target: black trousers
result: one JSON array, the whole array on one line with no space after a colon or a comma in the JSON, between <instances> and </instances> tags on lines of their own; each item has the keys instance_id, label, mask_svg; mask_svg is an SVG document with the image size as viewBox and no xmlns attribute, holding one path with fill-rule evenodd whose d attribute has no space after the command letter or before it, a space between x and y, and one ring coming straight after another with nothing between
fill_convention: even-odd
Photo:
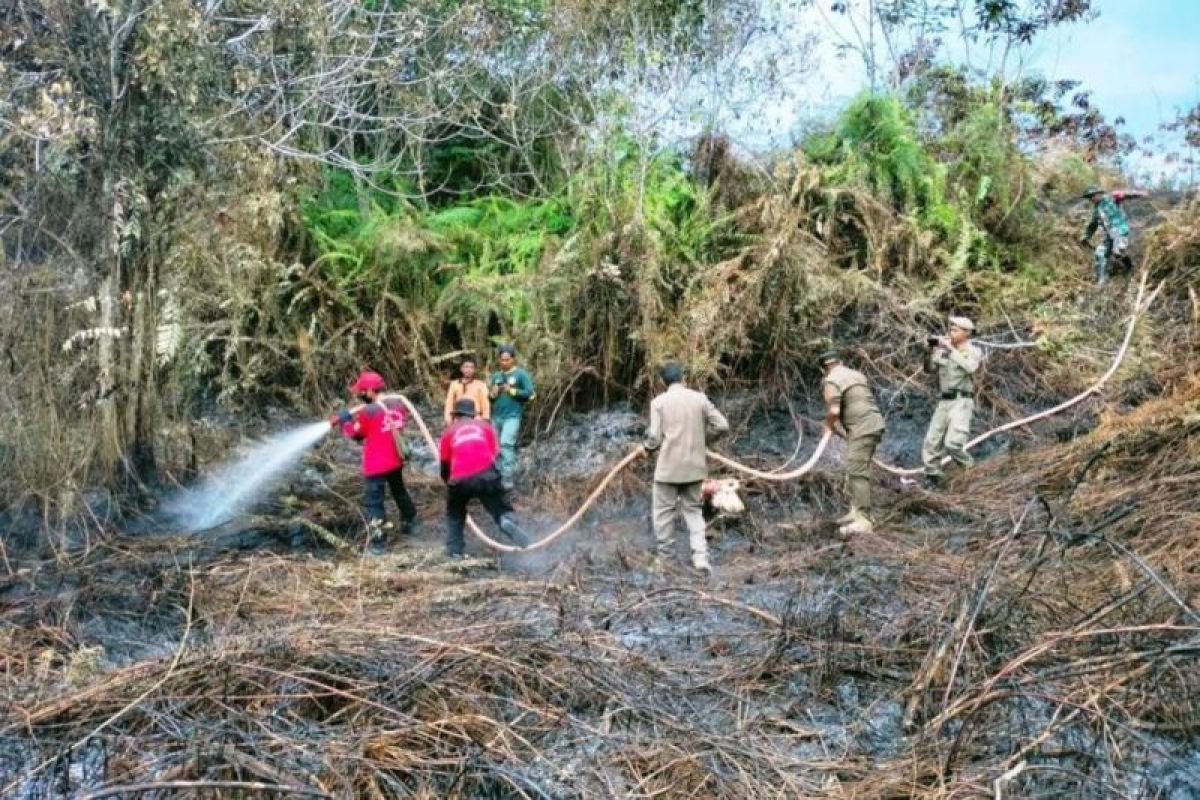
<instances>
[{"instance_id":1,"label":"black trousers","mask_svg":"<svg viewBox=\"0 0 1200 800\"><path fill-rule=\"evenodd\" d=\"M416 519L417 511L405 486L403 478L403 466L390 472L373 476L367 476L363 502L364 511L368 521L383 521L386 517L384 505L386 488L390 490L405 522Z\"/></svg>"},{"instance_id":2,"label":"black trousers","mask_svg":"<svg viewBox=\"0 0 1200 800\"><path fill-rule=\"evenodd\" d=\"M477 475L455 481L447 485L447 505L446 509L447 527L446 551L450 554L462 554L465 549L464 532L469 503L473 499L478 499L488 513L505 534L520 546L525 546L528 539L512 518L513 509L501 482L500 474L493 468Z\"/></svg>"}]
</instances>

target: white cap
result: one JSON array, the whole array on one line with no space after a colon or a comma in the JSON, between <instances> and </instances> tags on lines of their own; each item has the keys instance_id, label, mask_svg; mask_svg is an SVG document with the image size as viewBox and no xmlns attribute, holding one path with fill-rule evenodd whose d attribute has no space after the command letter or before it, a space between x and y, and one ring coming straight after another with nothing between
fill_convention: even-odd
<instances>
[{"instance_id":1,"label":"white cap","mask_svg":"<svg viewBox=\"0 0 1200 800\"><path fill-rule=\"evenodd\" d=\"M951 316L948 321L950 326L959 328L968 332L973 332L975 327L973 323L969 318L961 316Z\"/></svg>"}]
</instances>

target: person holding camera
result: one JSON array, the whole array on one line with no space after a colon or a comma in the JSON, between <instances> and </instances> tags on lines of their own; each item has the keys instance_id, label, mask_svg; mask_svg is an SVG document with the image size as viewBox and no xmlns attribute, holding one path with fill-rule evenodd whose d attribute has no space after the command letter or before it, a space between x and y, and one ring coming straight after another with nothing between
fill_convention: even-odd
<instances>
[{"instance_id":1,"label":"person holding camera","mask_svg":"<svg viewBox=\"0 0 1200 800\"><path fill-rule=\"evenodd\" d=\"M873 531L873 523L869 516L871 508L870 473L873 455L883 436L885 423L866 378L863 374L846 366L837 350L830 349L819 355L819 365L823 371L822 396L826 406L826 426L836 433L839 422L844 430L847 443L846 456L847 486L850 502L849 512L837 520L841 534L864 534Z\"/></svg>"},{"instance_id":2,"label":"person holding camera","mask_svg":"<svg viewBox=\"0 0 1200 800\"><path fill-rule=\"evenodd\" d=\"M525 405L535 397L535 386L530 374L516 364L516 348L509 343L498 347L499 370L493 373L490 380L491 416L499 442L499 469L505 489L512 489L517 465L517 444Z\"/></svg>"},{"instance_id":3,"label":"person holding camera","mask_svg":"<svg viewBox=\"0 0 1200 800\"><path fill-rule=\"evenodd\" d=\"M953 316L949 318L949 336L930 336L927 341L928 349L925 361L925 371L937 373L939 398L922 449L922 456L926 488L936 488L943 480L942 460L947 454L962 467L972 466L973 459L966 449L974 409L973 378L982 363L982 351L969 341L975 325L967 317Z\"/></svg>"}]
</instances>

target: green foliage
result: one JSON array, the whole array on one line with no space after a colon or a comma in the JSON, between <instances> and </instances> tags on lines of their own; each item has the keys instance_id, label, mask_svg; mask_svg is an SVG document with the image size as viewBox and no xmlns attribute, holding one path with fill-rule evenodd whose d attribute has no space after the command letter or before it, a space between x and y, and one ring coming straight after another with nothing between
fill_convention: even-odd
<instances>
[{"instance_id":1,"label":"green foliage","mask_svg":"<svg viewBox=\"0 0 1200 800\"><path fill-rule=\"evenodd\" d=\"M936 297L950 291L967 271L988 269L1045 271L1037 262L1046 256L1043 228L1034 217L1038 188L1029 156L1018 145L1021 129L1012 123L1002 90L971 84L956 70L934 70L917 82L903 100L893 95L865 95L856 99L830 128L811 135L804 143L804 154L822 169L822 180L830 186L861 187L917 226L918 230L932 236L933 248L927 255L937 267L933 292ZM858 235L859 241L870 236L864 231ZM845 221L845 208L836 216Z\"/></svg>"},{"instance_id":2,"label":"green foliage","mask_svg":"<svg viewBox=\"0 0 1200 800\"><path fill-rule=\"evenodd\" d=\"M833 167L832 177L834 181L860 181L891 202L897 210L922 209L928 205L933 191L931 176L932 163L921 146L908 112L896 98L889 96L863 95L851 103L838 120L834 129L817 135L810 146L806 143L806 153L813 161Z\"/></svg>"},{"instance_id":3,"label":"green foliage","mask_svg":"<svg viewBox=\"0 0 1200 800\"><path fill-rule=\"evenodd\" d=\"M606 381L623 384L637 379L647 356L680 346L688 337L682 311L705 286L701 271L734 242L727 234L731 220L713 213L707 193L688 176L678 156L650 154L620 134L604 146L607 157L598 157L549 198L521 199L493 194L441 205L421 206L357 184L347 172L331 171L301 209L310 252L308 256L334 294L326 304L341 307L352 317L367 318L383 296L392 296L427 330L451 332L451 344L485 352L496 338L520 341L525 351L540 350L551 364L593 364ZM301 303L310 305L318 300L305 286ZM393 334L372 330L379 347Z\"/></svg>"}]
</instances>

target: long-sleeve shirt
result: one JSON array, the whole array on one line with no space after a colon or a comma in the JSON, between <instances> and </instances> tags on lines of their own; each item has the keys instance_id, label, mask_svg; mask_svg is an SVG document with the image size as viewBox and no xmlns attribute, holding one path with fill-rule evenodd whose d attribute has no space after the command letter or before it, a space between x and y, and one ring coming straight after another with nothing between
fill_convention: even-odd
<instances>
[{"instance_id":1,"label":"long-sleeve shirt","mask_svg":"<svg viewBox=\"0 0 1200 800\"><path fill-rule=\"evenodd\" d=\"M349 422L342 423L342 432L346 436L363 442L362 461L362 473L368 477L388 473L403 466L403 456L396 444L396 436L406 425L406 410L398 400L378 400L361 407L354 413Z\"/></svg>"},{"instance_id":2,"label":"long-sleeve shirt","mask_svg":"<svg viewBox=\"0 0 1200 800\"><path fill-rule=\"evenodd\" d=\"M1092 214L1084 235L1085 239L1090 239L1098 228L1102 226L1108 237L1116 236L1127 237L1130 233L1130 227L1122 205L1126 199L1143 196L1143 192L1123 191L1115 191L1104 195L1099 202L1094 205Z\"/></svg>"},{"instance_id":3,"label":"long-sleeve shirt","mask_svg":"<svg viewBox=\"0 0 1200 800\"><path fill-rule=\"evenodd\" d=\"M490 403L487 384L478 378L467 381L459 379L453 381L448 389L444 407L444 420L447 425L452 423L454 405L461 398L471 399L475 404L477 418L486 420L490 418Z\"/></svg>"},{"instance_id":4,"label":"long-sleeve shirt","mask_svg":"<svg viewBox=\"0 0 1200 800\"><path fill-rule=\"evenodd\" d=\"M661 483L681 484L702 481L707 476L706 447L708 438L717 436L729 430L729 423L705 394L675 383L651 402L649 427L644 445L647 451L658 451L654 480Z\"/></svg>"},{"instance_id":5,"label":"long-sleeve shirt","mask_svg":"<svg viewBox=\"0 0 1200 800\"><path fill-rule=\"evenodd\" d=\"M491 411L492 419L521 418L526 403L535 396L535 388L533 380L529 373L521 367L514 367L506 372L498 370L492 374L490 382L494 398Z\"/></svg>"},{"instance_id":6,"label":"long-sleeve shirt","mask_svg":"<svg viewBox=\"0 0 1200 800\"><path fill-rule=\"evenodd\" d=\"M439 454L442 478L450 484L486 471L494 465L499 449L499 444L494 428L483 420L460 418L445 430L439 443Z\"/></svg>"},{"instance_id":7,"label":"long-sleeve shirt","mask_svg":"<svg viewBox=\"0 0 1200 800\"><path fill-rule=\"evenodd\" d=\"M943 394L955 393L970 394L973 390L973 377L982 363L982 351L970 342L965 342L958 347L938 348L927 358L926 369L937 373L939 392Z\"/></svg>"}]
</instances>

